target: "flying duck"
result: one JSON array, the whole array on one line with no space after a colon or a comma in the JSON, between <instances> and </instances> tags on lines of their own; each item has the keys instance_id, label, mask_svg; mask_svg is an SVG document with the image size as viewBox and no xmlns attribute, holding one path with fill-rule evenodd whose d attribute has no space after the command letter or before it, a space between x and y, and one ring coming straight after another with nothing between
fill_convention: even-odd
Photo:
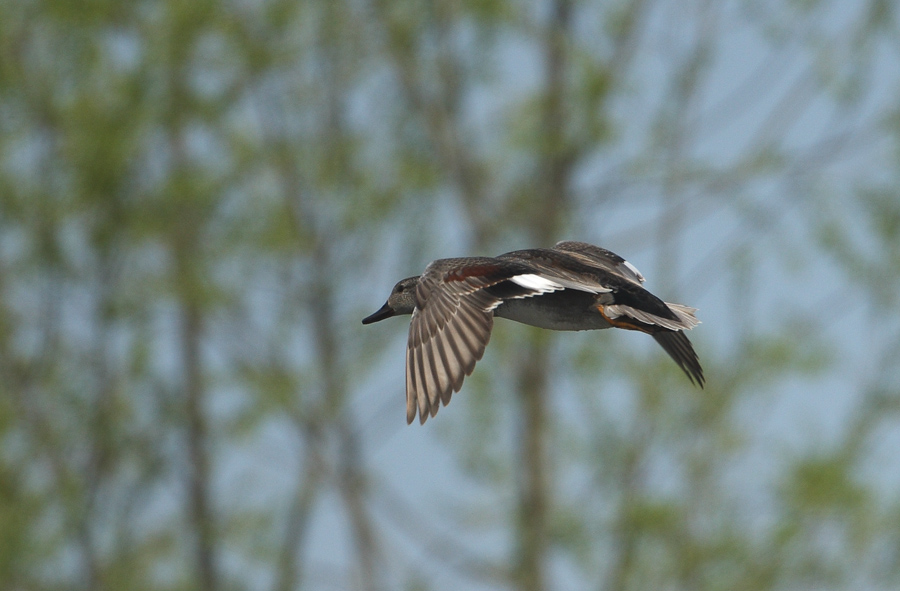
<instances>
[{"instance_id":1,"label":"flying duck","mask_svg":"<svg viewBox=\"0 0 900 591\"><path fill-rule=\"evenodd\" d=\"M460 390L465 376L470 375L488 344L495 316L546 329L566 331L603 329L612 327L640 331L651 335L694 383L702 388L705 381L698 357L684 331L699 325L695 308L663 301L642 287L645 278L633 265L611 251L584 242L564 241L549 249L538 248L514 251L494 257L475 257L440 259L430 263L421 275L403 279L395 285L385 305L361 322L369 324L397 315L412 314L407 347L406 376L407 422L411 423L418 412L421 423L436 415L441 405L448 405L452 394Z\"/></svg>"}]
</instances>

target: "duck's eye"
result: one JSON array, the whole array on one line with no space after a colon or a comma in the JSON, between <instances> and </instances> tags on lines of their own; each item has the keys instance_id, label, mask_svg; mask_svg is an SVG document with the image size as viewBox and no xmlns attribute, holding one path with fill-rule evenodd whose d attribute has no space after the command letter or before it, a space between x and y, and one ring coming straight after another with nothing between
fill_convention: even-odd
<instances>
[{"instance_id":1,"label":"duck's eye","mask_svg":"<svg viewBox=\"0 0 900 591\"><path fill-rule=\"evenodd\" d=\"M403 285L398 285L396 289L397 294L398 293L402 293L404 290L405 289Z\"/></svg>"}]
</instances>

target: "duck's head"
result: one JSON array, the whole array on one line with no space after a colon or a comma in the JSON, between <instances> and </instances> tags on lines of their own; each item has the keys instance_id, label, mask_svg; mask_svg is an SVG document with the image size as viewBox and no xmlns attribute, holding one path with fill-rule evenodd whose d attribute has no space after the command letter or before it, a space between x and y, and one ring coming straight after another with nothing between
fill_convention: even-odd
<instances>
[{"instance_id":1,"label":"duck's head","mask_svg":"<svg viewBox=\"0 0 900 591\"><path fill-rule=\"evenodd\" d=\"M415 295L416 287L420 276L414 276L399 281L393 288L385 304L376 312L362 320L362 324L369 324L398 315L408 314L412 314L416 304Z\"/></svg>"}]
</instances>

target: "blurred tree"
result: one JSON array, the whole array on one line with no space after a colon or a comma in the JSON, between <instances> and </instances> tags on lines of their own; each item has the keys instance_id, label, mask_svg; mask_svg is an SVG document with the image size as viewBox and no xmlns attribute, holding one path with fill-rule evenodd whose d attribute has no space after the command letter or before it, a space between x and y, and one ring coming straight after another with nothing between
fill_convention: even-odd
<instances>
[{"instance_id":1,"label":"blurred tree","mask_svg":"<svg viewBox=\"0 0 900 591\"><path fill-rule=\"evenodd\" d=\"M900 279L896 14L891 2L860 3L434 0L200 2L0 2L0 589L459 589L891 589L900 582L896 463L899 327L894 313ZM392 283L435 258L550 245L562 237L593 241L654 266L653 291L700 307L705 324L693 335L710 380L706 391L696 393L658 349L622 333L557 335L498 322L489 352L449 409L425 428L403 428L402 361L405 322L363 329L358 320L382 301Z\"/></svg>"}]
</instances>

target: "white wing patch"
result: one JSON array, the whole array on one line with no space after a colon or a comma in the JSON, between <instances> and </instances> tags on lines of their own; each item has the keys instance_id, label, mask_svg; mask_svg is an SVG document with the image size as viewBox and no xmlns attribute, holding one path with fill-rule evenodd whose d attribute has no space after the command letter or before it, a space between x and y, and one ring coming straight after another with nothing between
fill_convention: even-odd
<instances>
[{"instance_id":1,"label":"white wing patch","mask_svg":"<svg viewBox=\"0 0 900 591\"><path fill-rule=\"evenodd\" d=\"M521 286L536 292L534 295L556 291L564 289L564 286L544 277L534 274L524 274L511 277L511 281Z\"/></svg>"},{"instance_id":2,"label":"white wing patch","mask_svg":"<svg viewBox=\"0 0 900 591\"><path fill-rule=\"evenodd\" d=\"M557 282L535 274L523 274L510 277L509 280L516 284L529 290L533 293L515 296L508 299L521 299L528 298L551 292L562 290L567 287ZM502 304L504 300L499 300L485 310L487 312L492 311Z\"/></svg>"}]
</instances>

